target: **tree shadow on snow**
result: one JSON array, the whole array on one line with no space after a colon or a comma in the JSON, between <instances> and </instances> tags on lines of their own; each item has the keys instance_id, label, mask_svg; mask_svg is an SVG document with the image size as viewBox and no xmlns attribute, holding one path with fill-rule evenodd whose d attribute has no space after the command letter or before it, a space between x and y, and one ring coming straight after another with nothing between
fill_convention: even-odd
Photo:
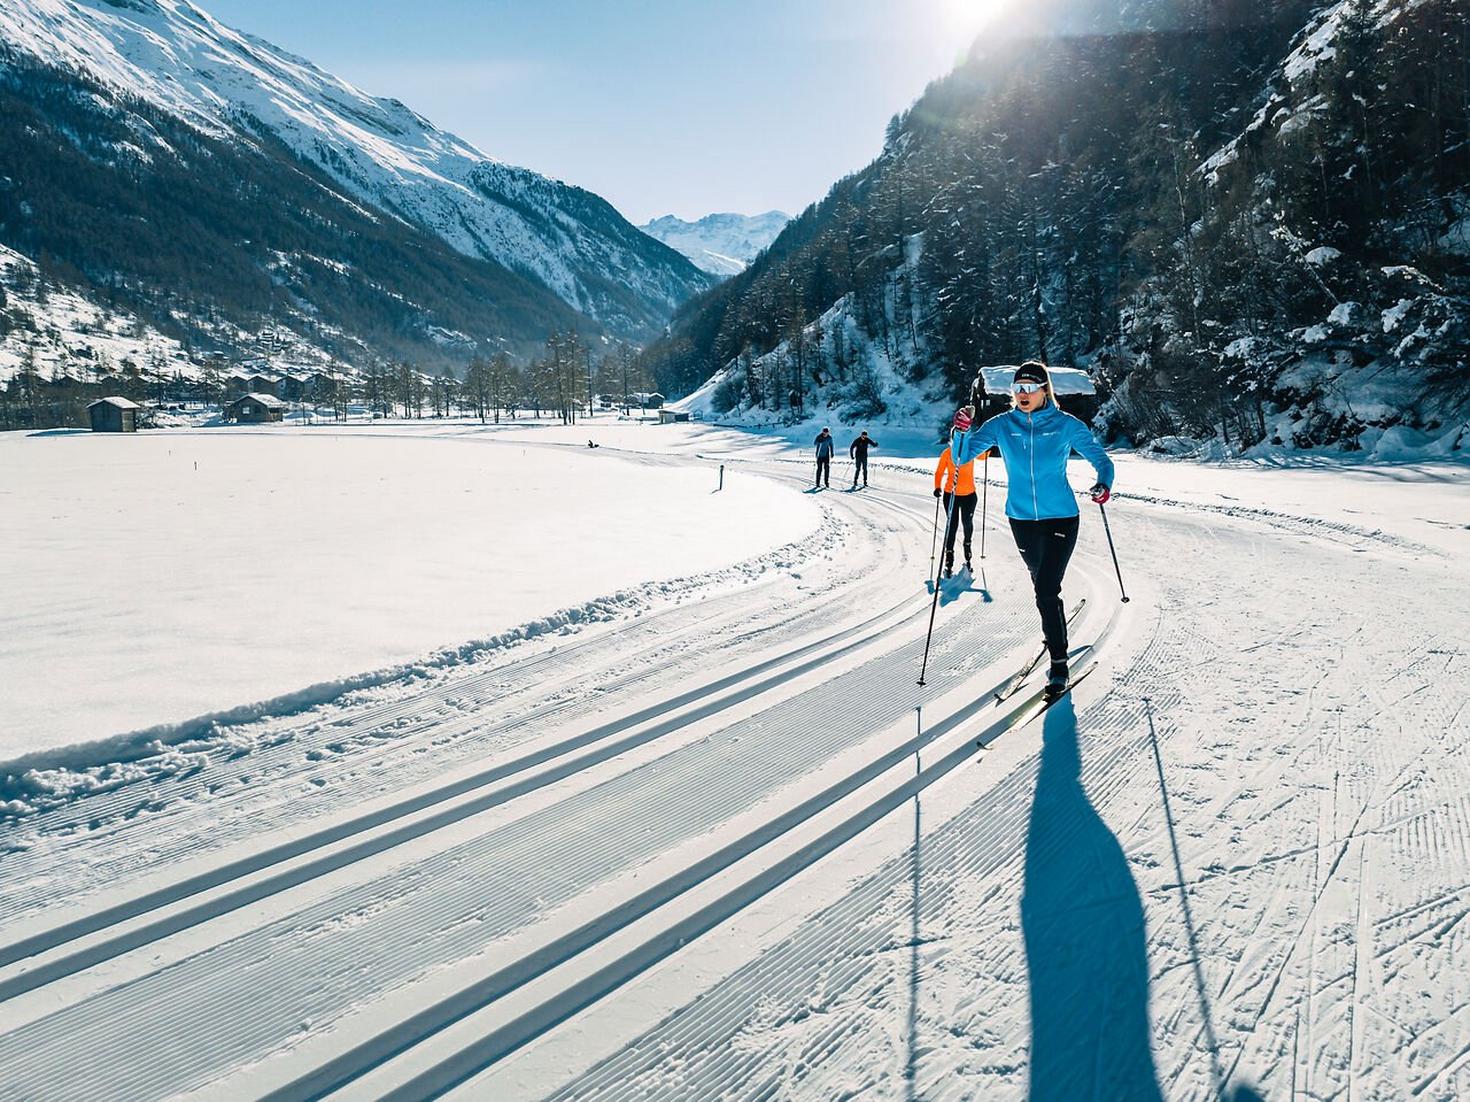
<instances>
[{"instance_id":1,"label":"tree shadow on snow","mask_svg":"<svg viewBox=\"0 0 1470 1102\"><path fill-rule=\"evenodd\" d=\"M1029 1098L1034 1102L1088 1098L1162 1102L1152 1052L1148 1007L1149 977L1142 903L1120 844L1092 806L1081 783L1077 724L1071 698L1067 695L1046 713L1039 773L1028 831L1021 915L1030 980L1031 1048Z\"/></svg>"}]
</instances>

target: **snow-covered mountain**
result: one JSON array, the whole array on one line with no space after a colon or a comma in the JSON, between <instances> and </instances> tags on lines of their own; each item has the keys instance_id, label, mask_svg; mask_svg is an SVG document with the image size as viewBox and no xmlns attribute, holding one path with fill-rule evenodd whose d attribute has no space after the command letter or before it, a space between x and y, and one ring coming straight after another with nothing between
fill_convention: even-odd
<instances>
[{"instance_id":1,"label":"snow-covered mountain","mask_svg":"<svg viewBox=\"0 0 1470 1102\"><path fill-rule=\"evenodd\" d=\"M790 216L781 211L771 211L751 217L734 213L714 213L692 223L667 214L640 227L644 232L676 249L704 271L723 277L739 273L777 237L790 220Z\"/></svg>"},{"instance_id":2,"label":"snow-covered mountain","mask_svg":"<svg viewBox=\"0 0 1470 1102\"><path fill-rule=\"evenodd\" d=\"M796 218L747 269L697 300L644 356L662 390L728 420L761 423L835 413L905 412L917 394L932 401L936 428L981 367L1035 358L1091 370L1106 396L1097 425L1116 439L1204 453L1331 447L1400 458L1408 444L1425 454L1462 454L1470 439L1470 93L1465 69L1445 62L1459 47L1464 0L1273 0L1204 6L1179 0L1038 0L1016 24L1032 38L981 39L963 63L891 122L882 154Z\"/></svg>"},{"instance_id":3,"label":"snow-covered mountain","mask_svg":"<svg viewBox=\"0 0 1470 1102\"><path fill-rule=\"evenodd\" d=\"M210 136L227 141L277 140L368 207L430 231L463 255L490 260L549 289L569 306L613 331L633 335L656 329L677 305L706 286L709 279L673 251L647 238L595 194L495 160L453 135L440 130L396 100L375 97L256 37L228 28L185 0L8 0L0 9L0 44L63 70L75 72L152 108L168 112Z\"/></svg>"}]
</instances>

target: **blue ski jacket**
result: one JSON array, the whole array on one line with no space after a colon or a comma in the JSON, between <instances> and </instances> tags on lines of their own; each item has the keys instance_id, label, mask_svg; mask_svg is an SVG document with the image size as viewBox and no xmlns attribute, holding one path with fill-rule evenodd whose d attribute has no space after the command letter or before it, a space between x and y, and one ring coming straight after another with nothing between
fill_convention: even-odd
<instances>
[{"instance_id":1,"label":"blue ski jacket","mask_svg":"<svg viewBox=\"0 0 1470 1102\"><path fill-rule=\"evenodd\" d=\"M1084 423L1049 403L1032 415L1014 409L990 418L976 428L954 435L955 462L962 466L992 447L998 448L1006 467L1008 487L1005 515L1022 521L1078 516L1077 502L1067 480L1067 463L1074 450L1088 460L1095 469L1098 481L1111 488L1115 465Z\"/></svg>"}]
</instances>

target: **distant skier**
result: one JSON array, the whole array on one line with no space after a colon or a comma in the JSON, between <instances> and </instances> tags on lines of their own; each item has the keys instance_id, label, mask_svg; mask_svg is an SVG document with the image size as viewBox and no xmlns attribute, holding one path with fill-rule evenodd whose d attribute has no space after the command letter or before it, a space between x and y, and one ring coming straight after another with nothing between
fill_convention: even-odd
<instances>
[{"instance_id":1,"label":"distant skier","mask_svg":"<svg viewBox=\"0 0 1470 1102\"><path fill-rule=\"evenodd\" d=\"M953 573L955 539L961 523L964 531L963 548L965 570L972 571L971 554L975 510L978 498L974 478L974 459L956 469L950 448L946 447L940 457L934 476L934 497L943 499L943 511L948 520L944 544L944 577L951 577Z\"/></svg>"},{"instance_id":2,"label":"distant skier","mask_svg":"<svg viewBox=\"0 0 1470 1102\"><path fill-rule=\"evenodd\" d=\"M880 446L869 437L864 429L851 443L849 449L849 454L854 463L853 489L857 488L859 475L861 475L863 485L866 489L868 482L868 450Z\"/></svg>"},{"instance_id":3,"label":"distant skier","mask_svg":"<svg viewBox=\"0 0 1470 1102\"><path fill-rule=\"evenodd\" d=\"M1098 479L1088 493L1100 505L1110 500L1115 465L1084 423L1059 409L1046 366L1031 360L1015 370L1012 383L1012 410L992 417L973 429L974 407L961 407L954 420L956 461L962 468L991 447L997 448L1006 466L1008 485L1006 512L1016 543L1030 573L1051 661L1048 688L1053 691L1064 689L1069 679L1067 625L1060 589L1079 532L1078 507L1067 480L1067 462L1074 449L1094 467Z\"/></svg>"},{"instance_id":4,"label":"distant skier","mask_svg":"<svg viewBox=\"0 0 1470 1102\"><path fill-rule=\"evenodd\" d=\"M814 443L816 450L816 486L830 488L830 469L831 461L835 452L835 441L828 428L824 427L815 439Z\"/></svg>"}]
</instances>

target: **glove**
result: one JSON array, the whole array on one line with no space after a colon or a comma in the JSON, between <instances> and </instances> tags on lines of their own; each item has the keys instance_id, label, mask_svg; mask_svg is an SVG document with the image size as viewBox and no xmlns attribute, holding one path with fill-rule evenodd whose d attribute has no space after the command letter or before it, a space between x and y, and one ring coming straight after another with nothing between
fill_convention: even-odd
<instances>
[{"instance_id":1,"label":"glove","mask_svg":"<svg viewBox=\"0 0 1470 1102\"><path fill-rule=\"evenodd\" d=\"M1110 488L1104 484L1099 482L1090 487L1089 494L1092 500L1096 503L1100 505L1107 503L1111 498Z\"/></svg>"},{"instance_id":2,"label":"glove","mask_svg":"<svg viewBox=\"0 0 1470 1102\"><path fill-rule=\"evenodd\" d=\"M969 430L973 423L974 411L973 407L965 406L960 409L956 414L954 419L953 426L956 431L964 432Z\"/></svg>"},{"instance_id":3,"label":"glove","mask_svg":"<svg viewBox=\"0 0 1470 1102\"><path fill-rule=\"evenodd\" d=\"M936 487L933 492L935 498L942 498L943 492L941 488Z\"/></svg>"}]
</instances>

